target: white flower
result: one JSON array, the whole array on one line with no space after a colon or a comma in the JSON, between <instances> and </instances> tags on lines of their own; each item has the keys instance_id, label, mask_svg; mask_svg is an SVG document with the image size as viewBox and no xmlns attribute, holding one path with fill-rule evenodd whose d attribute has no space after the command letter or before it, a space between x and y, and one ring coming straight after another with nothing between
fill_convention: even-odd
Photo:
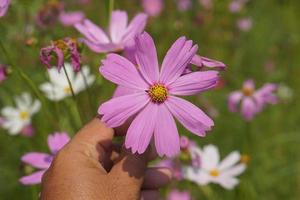
<instances>
[{"instance_id":1,"label":"white flower","mask_svg":"<svg viewBox=\"0 0 300 200\"><path fill-rule=\"evenodd\" d=\"M62 71L59 73L57 69L54 67L48 70L50 81L51 82L42 83L44 84L40 85L40 89L44 92L48 99L55 101L59 101L67 97L72 96L71 90L68 83L67 78L64 72ZM75 94L77 94L86 89L85 79L88 86L89 86L94 82L95 78L93 75L90 75L90 70L87 66L83 66L81 70L82 70L82 74L81 72L76 73L74 72L72 67L69 63L65 63L66 70L69 77ZM84 77L81 75L84 74Z\"/></svg>"},{"instance_id":2,"label":"white flower","mask_svg":"<svg viewBox=\"0 0 300 200\"><path fill-rule=\"evenodd\" d=\"M12 135L16 135L21 132L24 127L30 124L31 124L31 120L32 116L40 110L41 105L40 101L36 100L33 101L29 93L22 93L21 95L15 98L16 106L17 107L13 107L9 106L5 107L1 110L1 114L3 118L2 127L6 129L7 129L11 136Z\"/></svg>"},{"instance_id":3,"label":"white flower","mask_svg":"<svg viewBox=\"0 0 300 200\"><path fill-rule=\"evenodd\" d=\"M240 153L236 151L229 154L224 160L220 162L220 157L219 152L216 146L212 145L208 145L203 148L203 152L199 149L197 152L200 154L201 160L201 167L197 168L189 166L184 168L184 178L194 182L200 185L205 185L211 183L218 184L227 189L233 189L240 181L235 177L239 175L246 169L246 164L237 164L240 160Z\"/></svg>"}]
</instances>

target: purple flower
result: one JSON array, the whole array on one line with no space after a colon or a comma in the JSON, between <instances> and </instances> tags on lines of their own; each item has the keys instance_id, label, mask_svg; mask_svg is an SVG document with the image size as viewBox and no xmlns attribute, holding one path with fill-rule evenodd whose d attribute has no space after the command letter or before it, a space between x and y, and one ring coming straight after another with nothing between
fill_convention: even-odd
<instances>
[{"instance_id":1,"label":"purple flower","mask_svg":"<svg viewBox=\"0 0 300 200\"><path fill-rule=\"evenodd\" d=\"M248 32L250 29L251 31L252 25L253 27L253 22L251 18L247 17L246 18L242 18L237 21L237 26L241 31Z\"/></svg>"},{"instance_id":2,"label":"purple flower","mask_svg":"<svg viewBox=\"0 0 300 200\"><path fill-rule=\"evenodd\" d=\"M53 58L56 58L57 63L56 64L57 69L58 67L59 72L64 64L66 58L70 59L73 70L77 72L80 70L81 64L81 59L77 40L72 38L64 38L64 39L53 41L50 46L41 49L40 52L40 58L41 62L49 68L53 67L52 66L51 62Z\"/></svg>"},{"instance_id":3,"label":"purple flower","mask_svg":"<svg viewBox=\"0 0 300 200\"><path fill-rule=\"evenodd\" d=\"M145 14L141 13L135 16L128 25L128 17L126 11L113 11L110 22L108 36L104 31L89 20L85 20L81 23L76 23L75 28L86 37L82 41L93 51L99 53L116 52L124 50L125 47L134 45L133 40L135 36L143 31L146 24L147 18Z\"/></svg>"},{"instance_id":4,"label":"purple flower","mask_svg":"<svg viewBox=\"0 0 300 200\"><path fill-rule=\"evenodd\" d=\"M32 124L29 124L27 125L22 129L20 134L26 137L32 137L34 135L35 131L34 126L33 128Z\"/></svg>"},{"instance_id":5,"label":"purple flower","mask_svg":"<svg viewBox=\"0 0 300 200\"><path fill-rule=\"evenodd\" d=\"M7 67L4 65L0 65L0 83L2 83L7 77Z\"/></svg>"},{"instance_id":6,"label":"purple flower","mask_svg":"<svg viewBox=\"0 0 300 200\"><path fill-rule=\"evenodd\" d=\"M174 116L189 130L195 134L202 137L206 135L206 131L210 130L214 123L206 114L197 107L186 100L177 97L174 95L183 96L193 95L207 90L216 85L218 78L218 71L194 72L187 75L181 76L187 65L195 55L198 47L184 37L180 37L172 46L164 58L160 72L157 58L157 54L154 42L150 35L145 32L135 38L136 45L136 59L137 67L127 59L117 54L109 54L106 59L102 61L100 72L105 78L121 86L136 90L135 93L114 98L99 107L98 114L103 115L102 120L110 127L117 127L121 125L130 117L137 114L135 118L128 129L125 141L125 146L131 149L133 153L143 153L148 146L153 135L157 152L161 156L166 155L170 157L174 156L179 153L180 148L178 131L173 116Z\"/></svg>"},{"instance_id":7,"label":"purple flower","mask_svg":"<svg viewBox=\"0 0 300 200\"><path fill-rule=\"evenodd\" d=\"M174 189L170 191L167 196L167 200L191 200L191 196L189 192L187 191L180 191L176 189Z\"/></svg>"},{"instance_id":8,"label":"purple flower","mask_svg":"<svg viewBox=\"0 0 300 200\"><path fill-rule=\"evenodd\" d=\"M192 5L192 4L191 0L177 0L177 7L179 11L186 11L190 9Z\"/></svg>"},{"instance_id":9,"label":"purple flower","mask_svg":"<svg viewBox=\"0 0 300 200\"><path fill-rule=\"evenodd\" d=\"M237 13L241 11L244 7L248 0L232 0L230 4L229 5L229 11L232 13Z\"/></svg>"},{"instance_id":10,"label":"purple flower","mask_svg":"<svg viewBox=\"0 0 300 200\"><path fill-rule=\"evenodd\" d=\"M262 110L266 104L276 104L278 100L277 101L277 97L273 92L277 90L277 86L278 85L269 83L265 84L261 89L255 90L255 86L253 81L252 80L248 80L244 82L244 84L242 89L243 90L231 92L229 96L228 101L229 110L232 112L237 112L239 104L241 104L241 113L244 118L244 119L248 121L253 119L254 115L261 111L263 111Z\"/></svg>"},{"instance_id":11,"label":"purple flower","mask_svg":"<svg viewBox=\"0 0 300 200\"><path fill-rule=\"evenodd\" d=\"M6 13L10 4L10 0L0 0L0 17L3 17Z\"/></svg>"},{"instance_id":12,"label":"purple flower","mask_svg":"<svg viewBox=\"0 0 300 200\"><path fill-rule=\"evenodd\" d=\"M60 13L59 17L59 21L65 26L72 26L83 21L85 18L85 17L84 13L83 13L79 11L71 12L66 12L64 11Z\"/></svg>"},{"instance_id":13,"label":"purple flower","mask_svg":"<svg viewBox=\"0 0 300 200\"><path fill-rule=\"evenodd\" d=\"M164 6L163 0L142 0L142 5L145 12L146 13L150 16L154 17L159 16Z\"/></svg>"},{"instance_id":14,"label":"purple flower","mask_svg":"<svg viewBox=\"0 0 300 200\"><path fill-rule=\"evenodd\" d=\"M37 169L38 169L38 171L26 176L21 177L19 180L22 184L26 185L30 185L37 184L41 183L41 179L46 170L50 167L52 161L55 155L64 145L68 143L70 139L67 133L55 133L53 134L48 136L48 146L51 152L51 154L36 152L30 152L23 155L21 159L24 163L29 165Z\"/></svg>"}]
</instances>

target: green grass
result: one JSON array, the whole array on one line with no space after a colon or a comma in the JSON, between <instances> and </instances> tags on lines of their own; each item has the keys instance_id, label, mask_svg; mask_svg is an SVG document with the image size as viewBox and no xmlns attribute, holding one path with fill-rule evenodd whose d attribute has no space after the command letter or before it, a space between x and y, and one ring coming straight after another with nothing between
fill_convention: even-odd
<instances>
[{"instance_id":1,"label":"green grass","mask_svg":"<svg viewBox=\"0 0 300 200\"><path fill-rule=\"evenodd\" d=\"M246 171L240 178L241 184L232 191L227 191L216 185L210 185L206 187L200 187L188 182L175 183L181 188L189 189L196 199L300 199L300 153L299 149L300 135L300 106L299 102L300 80L300 38L299 13L300 1L294 0L276 0L250 1L245 9L239 14L230 14L227 8L229 0L215 1L214 10L205 12L200 6L197 1L193 1L194 5L190 11L182 13L177 12L174 1L167 0L162 16L149 20L146 30L154 37L161 60L169 47L180 35L185 35L199 45L199 54L220 60L227 64L228 70L222 72L222 76L226 83L224 88L207 92L199 97L194 97L189 100L205 110L203 103L203 98L216 108L219 112L219 116L215 118L215 128L204 138L197 138L180 127L180 132L194 139L199 145L216 144L219 148L223 157L235 149L251 155L251 161ZM32 138L25 138L21 136L9 136L4 130L0 129L0 197L4 199L36 199L39 192L39 186L21 186L17 180L25 173L19 158L27 151L48 151L46 144L47 135L55 131L67 131L73 136L80 127L76 120L73 102L71 98L61 102L57 105L47 100L41 111L34 117L33 123L37 134ZM34 25L34 18L39 8L46 1L34 0L15 0L6 17L0 19L0 39L7 50L16 68L21 69L36 86L46 81L47 77L45 68L39 61L39 49L53 40L68 36L76 37L80 35L72 28L66 28L59 25L43 30ZM250 123L243 121L239 115L230 113L227 108L227 96L229 92L240 88L243 81L248 78L253 78L259 87L266 82L284 83L294 90L294 97L290 101L273 106L269 106ZM97 77L97 81L92 88L92 106L88 105L87 92L82 92L78 97L83 121L87 122L94 116L100 103L110 98L114 88L112 84L102 79L98 71L99 64L104 55L97 55L86 48L83 52L84 64L88 64ZM24 91L28 91L35 95L31 87L14 69L12 73L0 87L0 107L13 104L13 97ZM88 17L102 26L107 25L109 1L99 1L93 0L91 5L82 7ZM115 0L115 8L127 10L131 17L137 12L142 10L137 0ZM235 25L237 19L243 16L248 16L252 17L254 24L251 32L245 33L238 31ZM263 68L268 59L275 63L275 70L269 73ZM25 41L33 36L39 42L33 46L26 46ZM67 0L67 8L78 10L82 8ZM0 63L10 63L7 58L0 49ZM250 148L245 148L245 143L249 144ZM199 16L202 20L199 24Z\"/></svg>"}]
</instances>

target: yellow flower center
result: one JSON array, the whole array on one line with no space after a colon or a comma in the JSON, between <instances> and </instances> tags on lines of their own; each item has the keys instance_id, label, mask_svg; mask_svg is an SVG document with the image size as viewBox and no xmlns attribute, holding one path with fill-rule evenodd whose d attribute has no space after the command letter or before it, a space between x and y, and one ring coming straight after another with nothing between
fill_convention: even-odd
<instances>
[{"instance_id":1,"label":"yellow flower center","mask_svg":"<svg viewBox=\"0 0 300 200\"><path fill-rule=\"evenodd\" d=\"M67 94L71 94L71 88L69 86L65 86L67 87L64 87L64 92Z\"/></svg>"},{"instance_id":2,"label":"yellow flower center","mask_svg":"<svg viewBox=\"0 0 300 200\"><path fill-rule=\"evenodd\" d=\"M242 91L245 97L246 96L252 96L254 92L254 90L252 88L248 87L244 87L242 90Z\"/></svg>"},{"instance_id":3,"label":"yellow flower center","mask_svg":"<svg viewBox=\"0 0 300 200\"><path fill-rule=\"evenodd\" d=\"M19 115L22 120L25 120L29 118L29 113L25 111L22 111L22 113L21 111Z\"/></svg>"},{"instance_id":4,"label":"yellow flower center","mask_svg":"<svg viewBox=\"0 0 300 200\"><path fill-rule=\"evenodd\" d=\"M164 85L160 84L155 84L151 86L148 91L147 91L152 101L153 102L157 103L161 103L165 101L167 99L168 93L167 89Z\"/></svg>"},{"instance_id":5,"label":"yellow flower center","mask_svg":"<svg viewBox=\"0 0 300 200\"><path fill-rule=\"evenodd\" d=\"M210 175L214 177L220 176L219 175L219 171L216 169L214 169L210 171Z\"/></svg>"},{"instance_id":6,"label":"yellow flower center","mask_svg":"<svg viewBox=\"0 0 300 200\"><path fill-rule=\"evenodd\" d=\"M241 155L240 160L241 163L248 164L250 161L250 156L246 154L242 154L244 155Z\"/></svg>"}]
</instances>

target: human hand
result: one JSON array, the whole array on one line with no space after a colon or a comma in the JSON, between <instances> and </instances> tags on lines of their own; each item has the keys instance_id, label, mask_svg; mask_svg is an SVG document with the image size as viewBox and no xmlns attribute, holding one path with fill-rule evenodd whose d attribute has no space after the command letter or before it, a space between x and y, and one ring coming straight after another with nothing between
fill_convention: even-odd
<instances>
[{"instance_id":1,"label":"human hand","mask_svg":"<svg viewBox=\"0 0 300 200\"><path fill-rule=\"evenodd\" d=\"M171 172L166 168L147 168L147 164L153 155L150 148L145 154L139 155L132 154L127 150L123 149L120 145L113 144L112 140L115 134L114 130L105 126L106 125L96 118L89 123L77 133L75 137L57 154L50 167L43 176L42 185L41 199L46 200L66 200L70 199L83 200L136 200L141 198L145 200L149 199L154 200L159 198L159 194L158 189L168 183L171 178Z\"/></svg>"}]
</instances>

